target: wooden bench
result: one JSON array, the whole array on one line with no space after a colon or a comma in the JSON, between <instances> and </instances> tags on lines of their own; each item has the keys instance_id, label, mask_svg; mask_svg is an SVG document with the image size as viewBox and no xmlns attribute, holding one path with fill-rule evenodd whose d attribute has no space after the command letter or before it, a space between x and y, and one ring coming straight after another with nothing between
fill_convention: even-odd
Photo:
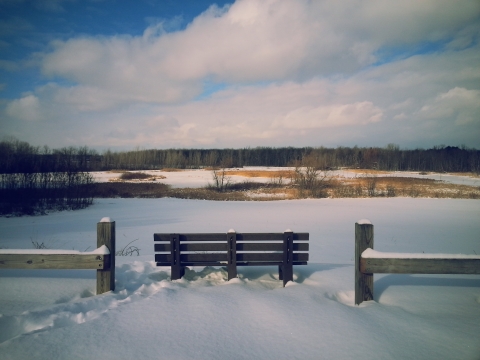
<instances>
[{"instance_id":1,"label":"wooden bench","mask_svg":"<svg viewBox=\"0 0 480 360\"><path fill-rule=\"evenodd\" d=\"M309 233L295 233L289 230L282 233L238 233L231 230L227 233L203 233L171 234L161 233L154 234L155 248L155 260L158 266L171 266L171 280L179 279L184 275L186 266L226 266L228 271L228 280L237 277L237 266L278 266L279 272L279 279L283 281L283 287L289 281L293 281L293 265L307 265L309 244L305 241L309 241Z\"/></svg>"}]
</instances>

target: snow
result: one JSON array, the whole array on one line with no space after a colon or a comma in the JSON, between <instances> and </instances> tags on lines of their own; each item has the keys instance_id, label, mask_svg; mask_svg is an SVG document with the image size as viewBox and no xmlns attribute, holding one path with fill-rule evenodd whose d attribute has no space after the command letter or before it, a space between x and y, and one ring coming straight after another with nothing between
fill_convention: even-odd
<instances>
[{"instance_id":1,"label":"snow","mask_svg":"<svg viewBox=\"0 0 480 360\"><path fill-rule=\"evenodd\" d=\"M104 217L99 221L102 223L111 223L112 221L110 217Z\"/></svg>"},{"instance_id":2,"label":"snow","mask_svg":"<svg viewBox=\"0 0 480 360\"><path fill-rule=\"evenodd\" d=\"M367 249L361 254L362 258L390 258L413 259L480 259L480 255L462 254L448 254L432 253L428 254L422 253L403 253L385 252L381 252L371 249Z\"/></svg>"},{"instance_id":3,"label":"snow","mask_svg":"<svg viewBox=\"0 0 480 360\"><path fill-rule=\"evenodd\" d=\"M160 176L165 177L163 178L154 180L129 180L132 182L148 182L163 183L169 185L174 188L198 188L207 186L209 184L213 184L213 172L209 170L199 169L190 169L186 170L169 171L153 170L140 171L153 177ZM91 174L96 182L100 182L117 181L121 175L121 173L109 172L92 172ZM231 183L240 183L245 181L264 182L268 182L272 179L266 178L253 178L235 175L233 176L228 175L227 177ZM266 168L262 167L257 169L267 170L284 169L286 168ZM241 168L245 170L249 168Z\"/></svg>"},{"instance_id":4,"label":"snow","mask_svg":"<svg viewBox=\"0 0 480 360\"><path fill-rule=\"evenodd\" d=\"M370 225L372 224L370 220L366 219L362 219L358 221L357 220L357 224L362 225Z\"/></svg>"},{"instance_id":5,"label":"snow","mask_svg":"<svg viewBox=\"0 0 480 360\"><path fill-rule=\"evenodd\" d=\"M356 220L369 218L375 227L375 247L377 252L412 253L480 254L479 232L480 200L391 198L363 199L317 199L259 202L220 202L163 198L159 199L100 199L87 209L54 213L47 216L11 218L0 218L0 248L29 249L33 240L58 249L85 249L96 245L96 222L106 215L116 220L117 249L136 239L141 256L116 257L116 290L95 297L95 270L0 270L0 358L5 359L116 359L140 358L145 359L397 359L478 359L480 355L478 336L480 329L480 275L413 275L383 274L375 275L375 300L354 306L354 233ZM310 234L310 260L307 266L294 266L294 280L283 289L276 267L238 267L239 277L228 281L225 268L190 268L181 280L170 281L170 267L157 267L154 261L153 233L206 232L225 232L229 229L245 232L279 232L286 228Z\"/></svg>"}]
</instances>

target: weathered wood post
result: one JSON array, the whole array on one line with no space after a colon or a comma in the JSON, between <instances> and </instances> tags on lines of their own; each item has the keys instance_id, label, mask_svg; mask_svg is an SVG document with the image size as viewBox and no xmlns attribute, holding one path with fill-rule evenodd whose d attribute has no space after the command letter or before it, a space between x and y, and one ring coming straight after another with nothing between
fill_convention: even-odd
<instances>
[{"instance_id":1,"label":"weathered wood post","mask_svg":"<svg viewBox=\"0 0 480 360\"><path fill-rule=\"evenodd\" d=\"M185 268L181 265L180 252L181 254L180 247L180 234L170 234L171 259L171 280L181 279L185 273Z\"/></svg>"},{"instance_id":2,"label":"weathered wood post","mask_svg":"<svg viewBox=\"0 0 480 360\"><path fill-rule=\"evenodd\" d=\"M279 277L283 282L284 288L288 281L293 281L293 233L290 229L286 229L283 234L283 259L282 263L281 268L279 266Z\"/></svg>"},{"instance_id":3,"label":"weathered wood post","mask_svg":"<svg viewBox=\"0 0 480 360\"><path fill-rule=\"evenodd\" d=\"M227 233L227 262L228 276L228 280L230 280L237 277L236 253L236 233L234 229L230 229Z\"/></svg>"},{"instance_id":4,"label":"weathered wood post","mask_svg":"<svg viewBox=\"0 0 480 360\"><path fill-rule=\"evenodd\" d=\"M105 216L97 225L97 249L103 245L104 245L109 249L110 253L109 257L110 259L108 266L102 270L97 270L97 287L96 291L97 295L110 291L115 289L115 254L116 250L115 241L115 222Z\"/></svg>"},{"instance_id":5,"label":"weathered wood post","mask_svg":"<svg viewBox=\"0 0 480 360\"><path fill-rule=\"evenodd\" d=\"M360 267L361 255L368 247L373 249L374 237L374 228L370 221L365 219L362 219L355 223L355 304L358 305L364 301L373 300L373 274L366 274L362 273Z\"/></svg>"}]
</instances>

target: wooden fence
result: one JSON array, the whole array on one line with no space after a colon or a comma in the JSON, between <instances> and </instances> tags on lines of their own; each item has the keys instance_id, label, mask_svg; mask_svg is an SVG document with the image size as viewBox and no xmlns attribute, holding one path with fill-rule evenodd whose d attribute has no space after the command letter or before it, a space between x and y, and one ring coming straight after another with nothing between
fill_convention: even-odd
<instances>
[{"instance_id":1,"label":"wooden fence","mask_svg":"<svg viewBox=\"0 0 480 360\"><path fill-rule=\"evenodd\" d=\"M421 274L480 274L480 256L472 255L452 255L430 254L395 254L378 252L373 250L374 238L374 226L367 220L361 220L355 224L355 304L359 305L362 301L374 300L373 273Z\"/></svg>"},{"instance_id":2,"label":"wooden fence","mask_svg":"<svg viewBox=\"0 0 480 360\"><path fill-rule=\"evenodd\" d=\"M41 250L21 250L5 249L0 251L0 269L93 269L97 270L96 276L97 280L96 293L101 294L115 289L115 222L107 218L103 218L97 225L97 250L83 253L74 251L52 250L47 249Z\"/></svg>"}]
</instances>

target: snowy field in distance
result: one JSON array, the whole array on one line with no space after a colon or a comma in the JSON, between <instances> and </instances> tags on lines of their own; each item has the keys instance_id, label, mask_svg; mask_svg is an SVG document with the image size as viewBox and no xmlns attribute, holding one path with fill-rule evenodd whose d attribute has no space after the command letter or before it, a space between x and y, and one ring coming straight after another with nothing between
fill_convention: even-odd
<instances>
[{"instance_id":1,"label":"snowy field in distance","mask_svg":"<svg viewBox=\"0 0 480 360\"><path fill-rule=\"evenodd\" d=\"M212 171L201 169L187 169L189 170L172 171L150 170L146 170L138 171L155 176L164 175L165 179L155 181L170 185L175 188L197 188L206 186L210 183L213 183ZM480 186L480 177L452 174L430 173L422 175L418 172L406 172L394 171L386 173L387 176L398 177L410 177L430 179L461 185ZM96 182L105 182L118 179L121 173L117 172L91 172ZM341 178L352 178L366 176L361 172L346 170L336 170L327 172L329 176ZM264 182L270 182L271 178L251 177L234 175L229 177L230 181L236 183L245 181ZM265 171L292 170L295 168L277 167L261 167L247 167L228 169L229 170L240 170ZM377 176L386 176L383 173Z\"/></svg>"},{"instance_id":2,"label":"snowy field in distance","mask_svg":"<svg viewBox=\"0 0 480 360\"><path fill-rule=\"evenodd\" d=\"M265 202L220 202L163 198L159 199L101 199L85 210L53 213L47 216L11 218L0 218L0 248L30 248L32 240L60 249L93 250L96 244L96 223L107 216L116 221L117 249L133 240L140 249L140 257L117 257L116 291L95 297L95 270L0 270L0 359L131 359L354 359L480 359L480 275L375 275L375 300L354 307L354 222L367 218L375 225L375 250L388 252L480 254L480 200L391 198L373 199L326 199ZM192 268L183 279L171 282L169 267L156 267L153 261L153 232L227 232L231 227L239 232L280 232L286 229L310 232L310 265L294 267L295 281L283 289L276 267L239 267L239 278L227 281L224 269Z\"/></svg>"}]
</instances>

